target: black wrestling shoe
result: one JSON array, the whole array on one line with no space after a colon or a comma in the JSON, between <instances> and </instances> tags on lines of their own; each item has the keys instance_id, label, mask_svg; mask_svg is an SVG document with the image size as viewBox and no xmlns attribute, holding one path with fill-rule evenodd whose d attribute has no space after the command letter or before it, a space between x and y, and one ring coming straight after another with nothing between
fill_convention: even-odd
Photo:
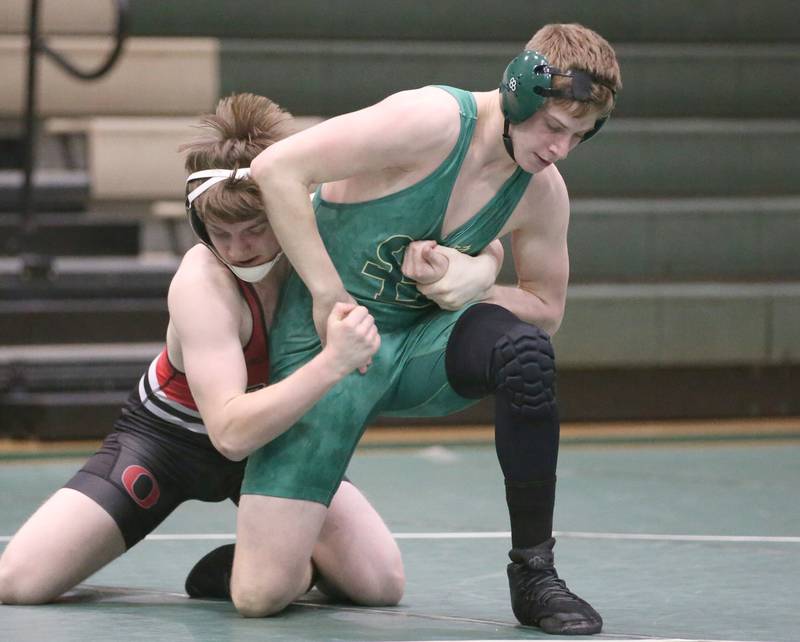
<instances>
[{"instance_id":1,"label":"black wrestling shoe","mask_svg":"<svg viewBox=\"0 0 800 642\"><path fill-rule=\"evenodd\" d=\"M509 556L513 562L507 566L513 612L521 624L535 626L550 634L571 635L586 635L598 633L602 630L602 618L588 603L570 591L563 580L559 578L554 566L554 556L552 550L556 540L551 538L535 547L526 549L511 549Z\"/></svg>"},{"instance_id":2,"label":"black wrestling shoe","mask_svg":"<svg viewBox=\"0 0 800 642\"><path fill-rule=\"evenodd\" d=\"M204 598L231 599L230 586L235 544L229 544L218 547L207 554L196 563L189 573L185 583L185 589L190 598Z\"/></svg>"}]
</instances>

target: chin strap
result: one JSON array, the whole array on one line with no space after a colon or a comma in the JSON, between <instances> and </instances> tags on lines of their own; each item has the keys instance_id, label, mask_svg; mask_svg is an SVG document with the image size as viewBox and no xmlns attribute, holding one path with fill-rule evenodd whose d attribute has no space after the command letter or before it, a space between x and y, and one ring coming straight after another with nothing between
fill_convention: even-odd
<instances>
[{"instance_id":1,"label":"chin strap","mask_svg":"<svg viewBox=\"0 0 800 642\"><path fill-rule=\"evenodd\" d=\"M255 266L248 267L236 266L225 261L213 247L209 244L209 249L233 272L236 277L243 281L251 283L255 283L263 279L272 269L277 263L284 253L280 250L273 258L265 263Z\"/></svg>"},{"instance_id":2,"label":"chin strap","mask_svg":"<svg viewBox=\"0 0 800 642\"><path fill-rule=\"evenodd\" d=\"M507 117L504 122L504 128L502 136L503 142L505 149L512 160L516 161L513 150L513 144L508 132L509 130L510 122Z\"/></svg>"}]
</instances>

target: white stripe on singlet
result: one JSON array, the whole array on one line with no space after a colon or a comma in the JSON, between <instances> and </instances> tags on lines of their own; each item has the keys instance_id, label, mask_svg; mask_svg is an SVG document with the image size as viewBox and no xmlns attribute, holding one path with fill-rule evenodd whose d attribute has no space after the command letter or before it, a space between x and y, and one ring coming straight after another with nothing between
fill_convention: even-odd
<instances>
[{"instance_id":1,"label":"white stripe on singlet","mask_svg":"<svg viewBox=\"0 0 800 642\"><path fill-rule=\"evenodd\" d=\"M161 389L157 376L157 363L161 355L159 354L151 363L147 371L141 378L139 382L139 397L145 409L160 419L172 424L196 433L207 434L207 430L198 411L183 405L169 398ZM152 392L148 397L145 376ZM188 416L192 419L187 420L182 415ZM155 402L154 397L159 402Z\"/></svg>"}]
</instances>

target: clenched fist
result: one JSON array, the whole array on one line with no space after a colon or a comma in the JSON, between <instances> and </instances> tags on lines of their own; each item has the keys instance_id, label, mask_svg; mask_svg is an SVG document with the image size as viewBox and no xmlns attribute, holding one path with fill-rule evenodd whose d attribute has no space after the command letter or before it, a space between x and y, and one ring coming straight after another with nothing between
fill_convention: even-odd
<instances>
[{"instance_id":1,"label":"clenched fist","mask_svg":"<svg viewBox=\"0 0 800 642\"><path fill-rule=\"evenodd\" d=\"M325 350L330 351L334 357L334 362L340 366L342 372L346 374L357 368L363 375L372 362L372 357L379 349L381 340L374 319L366 307L351 303L338 302L334 305L328 317L326 327L326 341Z\"/></svg>"}]
</instances>

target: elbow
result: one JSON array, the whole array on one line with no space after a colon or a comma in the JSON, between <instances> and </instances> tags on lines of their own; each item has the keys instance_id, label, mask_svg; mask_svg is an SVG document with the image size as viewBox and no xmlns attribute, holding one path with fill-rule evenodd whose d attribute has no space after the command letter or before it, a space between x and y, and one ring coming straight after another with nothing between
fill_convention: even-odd
<instances>
[{"instance_id":1,"label":"elbow","mask_svg":"<svg viewBox=\"0 0 800 642\"><path fill-rule=\"evenodd\" d=\"M258 154L251 163L250 168L250 174L252 179L261 187L269 182L277 174L275 158L276 155L271 146Z\"/></svg>"},{"instance_id":2,"label":"elbow","mask_svg":"<svg viewBox=\"0 0 800 642\"><path fill-rule=\"evenodd\" d=\"M565 301L542 301L544 305L535 324L551 336L555 335L561 325L564 316L565 308Z\"/></svg>"},{"instance_id":3,"label":"elbow","mask_svg":"<svg viewBox=\"0 0 800 642\"><path fill-rule=\"evenodd\" d=\"M219 452L227 459L233 462L240 462L247 458L249 451L242 449L230 448Z\"/></svg>"},{"instance_id":4,"label":"elbow","mask_svg":"<svg viewBox=\"0 0 800 642\"><path fill-rule=\"evenodd\" d=\"M296 190L301 190L306 194L314 182L294 159L284 151L283 140L260 152L253 160L250 165L250 175L261 191L265 204L275 195L292 193Z\"/></svg>"},{"instance_id":5,"label":"elbow","mask_svg":"<svg viewBox=\"0 0 800 642\"><path fill-rule=\"evenodd\" d=\"M518 315L524 321L532 323L552 337L559 330L565 312L566 300L565 295L559 296L555 295L549 296L540 294L520 282L517 287L528 295L527 305Z\"/></svg>"},{"instance_id":6,"label":"elbow","mask_svg":"<svg viewBox=\"0 0 800 642\"><path fill-rule=\"evenodd\" d=\"M235 444L231 445L222 445L216 448L225 458L233 462L239 462L245 460L250 453L249 449L243 448Z\"/></svg>"},{"instance_id":7,"label":"elbow","mask_svg":"<svg viewBox=\"0 0 800 642\"><path fill-rule=\"evenodd\" d=\"M532 323L552 337L557 332L561 325L563 319L565 306L562 304L555 304L539 299L539 304L534 309L530 310L530 318L525 315L522 316L523 320Z\"/></svg>"},{"instance_id":8,"label":"elbow","mask_svg":"<svg viewBox=\"0 0 800 642\"><path fill-rule=\"evenodd\" d=\"M265 195L269 195L285 186L301 181L296 166L292 164L291 159L282 151L283 147L279 142L260 152L252 161L250 165L250 173L251 177Z\"/></svg>"},{"instance_id":9,"label":"elbow","mask_svg":"<svg viewBox=\"0 0 800 642\"><path fill-rule=\"evenodd\" d=\"M231 461L242 461L250 454L250 450L242 441L236 437L237 432L230 427L213 430L209 427L208 433L211 441L216 450L224 457Z\"/></svg>"},{"instance_id":10,"label":"elbow","mask_svg":"<svg viewBox=\"0 0 800 642\"><path fill-rule=\"evenodd\" d=\"M549 308L546 313L540 324L540 327L551 336L555 335L561 325L564 314L564 310L563 306L559 306L558 309Z\"/></svg>"}]
</instances>

